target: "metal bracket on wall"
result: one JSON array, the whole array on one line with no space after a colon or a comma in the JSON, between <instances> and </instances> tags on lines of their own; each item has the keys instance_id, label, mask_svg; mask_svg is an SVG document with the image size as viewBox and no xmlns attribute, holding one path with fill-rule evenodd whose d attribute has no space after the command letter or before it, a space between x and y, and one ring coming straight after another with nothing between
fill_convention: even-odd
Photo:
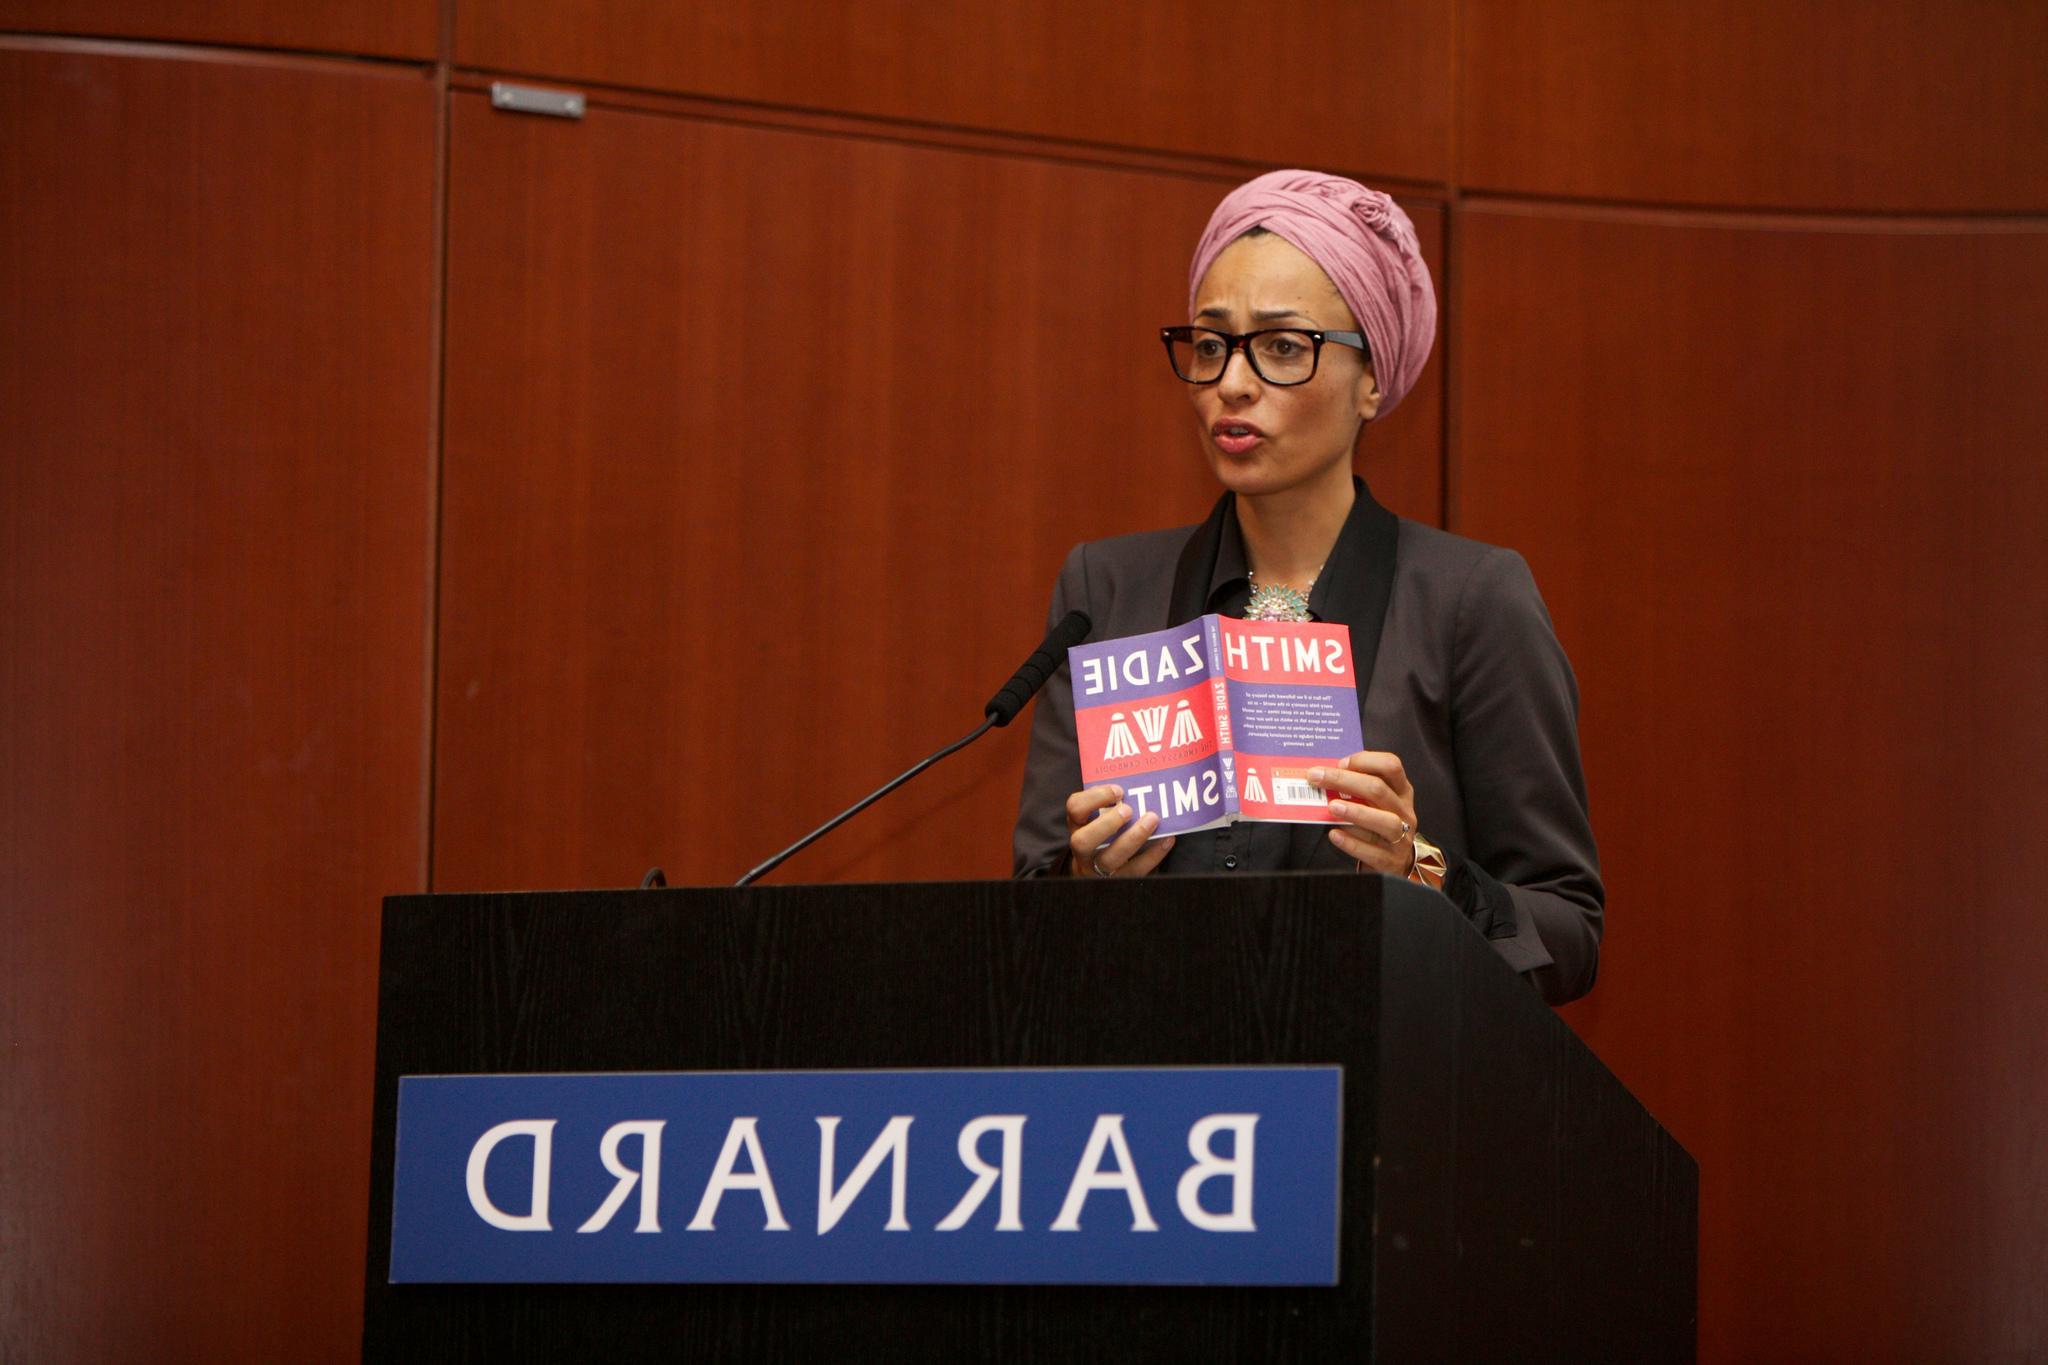
<instances>
[{"instance_id":1,"label":"metal bracket on wall","mask_svg":"<svg viewBox=\"0 0 2048 1365\"><path fill-rule=\"evenodd\" d=\"M490 86L493 108L581 120L585 111L585 96L578 92L547 89L495 81Z\"/></svg>"}]
</instances>

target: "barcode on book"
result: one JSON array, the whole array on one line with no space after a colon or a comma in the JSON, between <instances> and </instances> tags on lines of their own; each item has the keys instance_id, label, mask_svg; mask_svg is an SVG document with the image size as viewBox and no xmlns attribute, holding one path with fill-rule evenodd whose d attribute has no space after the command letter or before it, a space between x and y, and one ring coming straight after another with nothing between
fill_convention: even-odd
<instances>
[{"instance_id":1,"label":"barcode on book","mask_svg":"<svg viewBox=\"0 0 2048 1365\"><path fill-rule=\"evenodd\" d=\"M1322 790L1310 784L1303 773L1276 770L1273 775L1272 789L1274 805L1319 806L1325 804L1326 798Z\"/></svg>"}]
</instances>

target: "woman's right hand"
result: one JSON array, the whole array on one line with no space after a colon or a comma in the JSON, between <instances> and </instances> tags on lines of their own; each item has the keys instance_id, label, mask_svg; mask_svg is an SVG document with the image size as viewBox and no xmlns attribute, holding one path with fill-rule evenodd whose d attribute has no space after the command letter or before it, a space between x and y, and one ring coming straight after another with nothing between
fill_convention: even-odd
<instances>
[{"instance_id":1,"label":"woman's right hand","mask_svg":"<svg viewBox=\"0 0 2048 1365\"><path fill-rule=\"evenodd\" d=\"M1069 830L1069 873L1081 876L1143 875L1153 870L1173 848L1173 836L1146 843L1159 822L1158 814L1148 811L1118 837L1111 838L1131 817L1131 808L1123 802L1124 791L1116 785L1102 785L1071 794L1066 803L1066 817Z\"/></svg>"}]
</instances>

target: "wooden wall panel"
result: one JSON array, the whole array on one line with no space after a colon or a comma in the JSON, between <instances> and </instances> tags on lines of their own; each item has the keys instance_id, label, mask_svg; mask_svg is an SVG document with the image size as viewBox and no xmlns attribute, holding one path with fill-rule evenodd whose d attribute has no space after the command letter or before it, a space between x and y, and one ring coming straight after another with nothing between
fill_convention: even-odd
<instances>
[{"instance_id":1,"label":"wooden wall panel","mask_svg":"<svg viewBox=\"0 0 2048 1365\"><path fill-rule=\"evenodd\" d=\"M1074 540L1198 519L1214 496L1181 385L1170 376L1153 329L1184 314L1184 260L1225 182L602 108L578 124L493 112L482 95L461 94L453 109L447 403L435 875L437 889L629 884L653 861L684 881L726 881L979 718L981 705L1036 642L1055 570ZM1004 875L1022 751L1022 725L957 758L790 866L791 880ZM1427 466L1404 483L1434 510L1441 414L1427 396L1391 417L1366 467Z\"/></svg>"},{"instance_id":2,"label":"wooden wall panel","mask_svg":"<svg viewBox=\"0 0 2048 1365\"><path fill-rule=\"evenodd\" d=\"M19 1361L347 1359L359 1335L379 896L422 882L434 88L424 77L306 62L163 60L0 47L0 542L0 1246L0 1357Z\"/></svg>"},{"instance_id":3,"label":"wooden wall panel","mask_svg":"<svg viewBox=\"0 0 2048 1365\"><path fill-rule=\"evenodd\" d=\"M769 5L733 0L680 5L661 0L602 0L569 7L542 0L462 0L456 11L456 60L464 65L739 100L1283 164L1296 163L1437 184L1449 179L1451 10L1413 0L1382 0L1249 11L1232 0L1050 0L1024 5L997 0L936 4L921 0L803 0Z\"/></svg>"},{"instance_id":4,"label":"wooden wall panel","mask_svg":"<svg viewBox=\"0 0 2048 1365\"><path fill-rule=\"evenodd\" d=\"M2048 1292L2040 1273L2048 1152L2039 1139L2048 1086L2048 959L2035 858L2048 799L2048 467L2048 229L1865 231L1470 209L1460 223L1458 530L1521 547L1543 586L1584 688L1584 744L1611 903L1601 985L1569 1018L1702 1163L1703 1343L1709 1360L2024 1359L2048 1351Z\"/></svg>"},{"instance_id":5,"label":"wooden wall panel","mask_svg":"<svg viewBox=\"0 0 2048 1365\"><path fill-rule=\"evenodd\" d=\"M1823 0L1628 0L1562 5L1536 0L1464 0L1459 23L1459 177L1466 188L1576 197L1693 204L1875 210L2042 212L2048 201L2048 7L2019 0Z\"/></svg>"},{"instance_id":6,"label":"wooden wall panel","mask_svg":"<svg viewBox=\"0 0 2048 1365\"><path fill-rule=\"evenodd\" d=\"M438 49L440 0L348 0L344 3L307 4L300 0L0 0L0 30L270 47L330 53L434 60Z\"/></svg>"}]
</instances>

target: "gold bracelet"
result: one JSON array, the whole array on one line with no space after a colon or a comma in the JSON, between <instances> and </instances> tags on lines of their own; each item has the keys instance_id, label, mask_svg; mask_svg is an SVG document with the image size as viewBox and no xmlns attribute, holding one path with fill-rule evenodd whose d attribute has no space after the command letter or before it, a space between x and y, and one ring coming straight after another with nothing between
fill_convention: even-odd
<instances>
[{"instance_id":1,"label":"gold bracelet","mask_svg":"<svg viewBox=\"0 0 2048 1365\"><path fill-rule=\"evenodd\" d=\"M1411 839L1411 862L1406 874L1407 880L1440 890L1447 871L1447 863L1441 848L1417 833Z\"/></svg>"}]
</instances>

